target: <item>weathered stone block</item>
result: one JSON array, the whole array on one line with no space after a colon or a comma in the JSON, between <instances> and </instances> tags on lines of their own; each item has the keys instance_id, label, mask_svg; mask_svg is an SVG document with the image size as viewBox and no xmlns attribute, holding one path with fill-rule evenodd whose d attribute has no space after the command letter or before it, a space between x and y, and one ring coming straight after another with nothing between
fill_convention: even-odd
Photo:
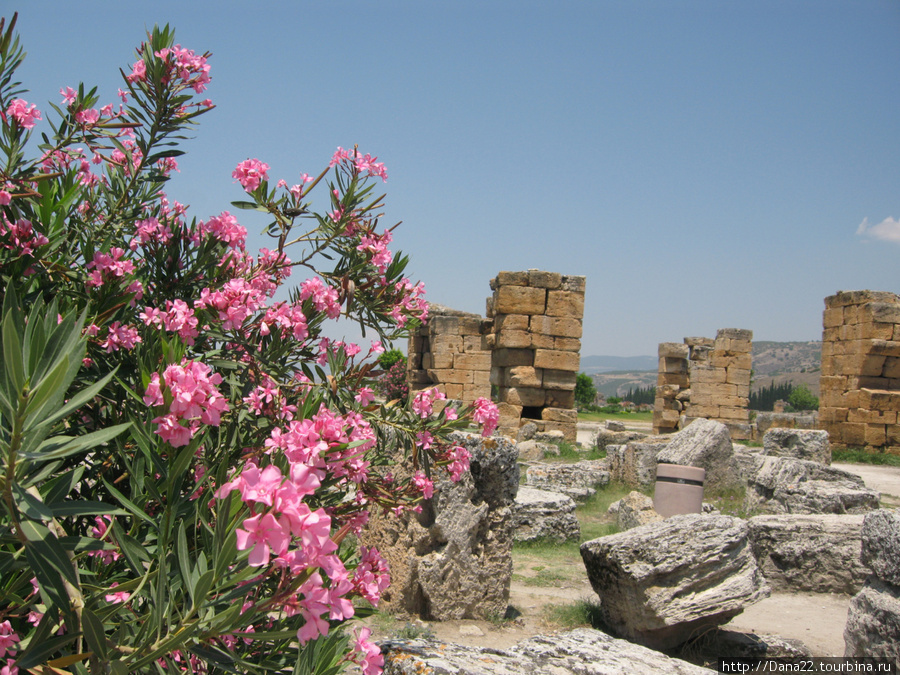
<instances>
[{"instance_id":1,"label":"weathered stone block","mask_svg":"<svg viewBox=\"0 0 900 675\"><path fill-rule=\"evenodd\" d=\"M501 399L515 406L532 407L539 407L545 405L546 394L544 390L540 388L512 387L501 388L499 394Z\"/></svg>"},{"instance_id":2,"label":"weathered stone block","mask_svg":"<svg viewBox=\"0 0 900 675\"><path fill-rule=\"evenodd\" d=\"M865 515L817 515L775 515L757 516L749 519L749 536L756 561L773 590L852 594L859 591L871 570L860 557L863 522Z\"/></svg>"},{"instance_id":3,"label":"weathered stone block","mask_svg":"<svg viewBox=\"0 0 900 675\"><path fill-rule=\"evenodd\" d=\"M562 275L558 273L549 272L537 270L528 270L528 285L534 287L543 288L553 290L560 288L562 281Z\"/></svg>"},{"instance_id":4,"label":"weathered stone block","mask_svg":"<svg viewBox=\"0 0 900 675\"><path fill-rule=\"evenodd\" d=\"M592 587L602 599L600 610L607 625L614 626L625 638L659 649L674 647L709 629L727 622L742 611L744 607L768 596L769 589L750 551L747 522L728 516L682 515L584 543L581 551Z\"/></svg>"},{"instance_id":5,"label":"weathered stone block","mask_svg":"<svg viewBox=\"0 0 900 675\"><path fill-rule=\"evenodd\" d=\"M743 484L738 464L734 457L733 444L728 428L722 423L707 419L696 419L684 429L671 436L667 447L657 455L657 462L661 463L699 467L706 470L706 475L704 489L708 492L715 493L739 487Z\"/></svg>"},{"instance_id":6,"label":"weathered stone block","mask_svg":"<svg viewBox=\"0 0 900 675\"><path fill-rule=\"evenodd\" d=\"M559 390L570 391L574 390L576 384L577 376L576 372L559 370L545 369L543 373L542 383L544 388L551 390Z\"/></svg>"},{"instance_id":7,"label":"weathered stone block","mask_svg":"<svg viewBox=\"0 0 900 675\"><path fill-rule=\"evenodd\" d=\"M571 352L551 350L535 349L534 366L538 368L576 372L579 370L580 356L577 352Z\"/></svg>"},{"instance_id":8,"label":"weathered stone block","mask_svg":"<svg viewBox=\"0 0 900 675\"><path fill-rule=\"evenodd\" d=\"M545 314L547 291L541 288L533 288L522 286L501 285L495 292L494 309L495 313L512 314Z\"/></svg>"},{"instance_id":9,"label":"weathered stone block","mask_svg":"<svg viewBox=\"0 0 900 675\"><path fill-rule=\"evenodd\" d=\"M658 344L658 356L661 358L673 358L688 359L690 354L690 348L685 343L668 342Z\"/></svg>"},{"instance_id":10,"label":"weathered stone block","mask_svg":"<svg viewBox=\"0 0 900 675\"><path fill-rule=\"evenodd\" d=\"M571 409L575 407L574 390L545 389L546 394L545 405L552 408L556 408Z\"/></svg>"},{"instance_id":11,"label":"weathered stone block","mask_svg":"<svg viewBox=\"0 0 900 675\"><path fill-rule=\"evenodd\" d=\"M763 442L765 454L772 456L779 456L814 461L826 465L831 465L831 452L828 433L822 430L783 428L772 428L765 432Z\"/></svg>"},{"instance_id":12,"label":"weathered stone block","mask_svg":"<svg viewBox=\"0 0 900 675\"><path fill-rule=\"evenodd\" d=\"M582 319L584 311L584 297L583 293L577 293L569 291L555 290L557 291L550 290L547 294L546 314L550 316L566 317Z\"/></svg>"},{"instance_id":13,"label":"weathered stone block","mask_svg":"<svg viewBox=\"0 0 900 675\"><path fill-rule=\"evenodd\" d=\"M510 330L505 330L496 334L496 348L530 348L532 344L532 338L530 333L526 331Z\"/></svg>"},{"instance_id":14,"label":"weathered stone block","mask_svg":"<svg viewBox=\"0 0 900 675\"><path fill-rule=\"evenodd\" d=\"M542 412L541 418L546 421L551 421L566 422L574 424L577 423L577 412L573 409L565 409L553 408L547 407Z\"/></svg>"},{"instance_id":15,"label":"weathered stone block","mask_svg":"<svg viewBox=\"0 0 900 675\"><path fill-rule=\"evenodd\" d=\"M534 333L544 334L558 337L581 338L583 329L581 320L576 318L556 317L542 315L531 317L530 326L530 330Z\"/></svg>"},{"instance_id":16,"label":"weathered stone block","mask_svg":"<svg viewBox=\"0 0 900 675\"><path fill-rule=\"evenodd\" d=\"M542 387L542 381L543 371L530 366L518 366L506 369L503 385L507 387Z\"/></svg>"},{"instance_id":17,"label":"weathered stone block","mask_svg":"<svg viewBox=\"0 0 900 675\"><path fill-rule=\"evenodd\" d=\"M524 366L534 366L534 354L533 350L527 349L520 349L498 348L492 352L492 362L493 366L505 367Z\"/></svg>"},{"instance_id":18,"label":"weathered stone block","mask_svg":"<svg viewBox=\"0 0 900 675\"><path fill-rule=\"evenodd\" d=\"M512 515L515 541L551 540L561 542L580 539L580 526L575 515L576 503L572 498L561 493L542 490L526 486L520 486L513 509Z\"/></svg>"},{"instance_id":19,"label":"weathered stone block","mask_svg":"<svg viewBox=\"0 0 900 675\"><path fill-rule=\"evenodd\" d=\"M499 332L506 330L517 330L524 331L529 330L531 316L523 314L497 314L494 320L494 331Z\"/></svg>"}]
</instances>

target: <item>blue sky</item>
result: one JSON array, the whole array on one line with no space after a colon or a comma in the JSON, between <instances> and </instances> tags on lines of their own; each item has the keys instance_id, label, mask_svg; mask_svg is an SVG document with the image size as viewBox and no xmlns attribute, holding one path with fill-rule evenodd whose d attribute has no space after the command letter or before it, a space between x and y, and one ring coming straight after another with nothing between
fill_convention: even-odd
<instances>
[{"instance_id":1,"label":"blue sky","mask_svg":"<svg viewBox=\"0 0 900 675\"><path fill-rule=\"evenodd\" d=\"M270 178L295 182L300 173L319 173L338 145L376 154L389 171L384 224L402 221L393 245L411 256L410 275L425 282L431 301L483 314L490 280L498 271L536 268L588 277L582 354L655 355L657 343L695 335L714 336L718 327L750 328L757 340L820 340L823 299L839 290L873 289L900 292L900 3L893 1L741 1L409 1L247 2L50 2L2 2L4 17L19 10L19 30L29 57L19 74L33 103L60 102L59 88L83 82L100 86L101 102L111 102L146 28L169 22L182 46L213 53L209 96L218 107L203 118L168 192L202 218L217 214L243 195L230 176L235 164L251 156L271 164ZM252 231L261 224L239 211L240 221Z\"/></svg>"}]
</instances>

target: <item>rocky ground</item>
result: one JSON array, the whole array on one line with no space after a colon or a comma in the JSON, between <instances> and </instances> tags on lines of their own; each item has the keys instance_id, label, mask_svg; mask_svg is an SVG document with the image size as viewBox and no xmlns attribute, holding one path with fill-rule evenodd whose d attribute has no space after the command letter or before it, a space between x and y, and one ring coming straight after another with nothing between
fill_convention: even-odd
<instances>
[{"instance_id":1,"label":"rocky ground","mask_svg":"<svg viewBox=\"0 0 900 675\"><path fill-rule=\"evenodd\" d=\"M509 602L510 614L492 621L409 622L383 617L369 620L377 636L384 637L406 632L408 638L428 633L443 641L467 645L505 649L531 636L563 629L556 607L571 607L580 601L596 598L590 586L583 565L572 564L571 559L557 566L548 561L546 551L530 555L527 549L517 549L514 555L514 570ZM790 640L799 640L816 656L841 656L844 651L843 633L851 596L837 594L790 593L773 593L770 597L750 606L724 628L745 633L775 635ZM900 506L900 468L892 467L841 464L835 466L860 475L868 486L881 492L883 506ZM586 444L595 430L596 425L579 425L579 440ZM628 426L649 433L649 424L637 423Z\"/></svg>"}]
</instances>

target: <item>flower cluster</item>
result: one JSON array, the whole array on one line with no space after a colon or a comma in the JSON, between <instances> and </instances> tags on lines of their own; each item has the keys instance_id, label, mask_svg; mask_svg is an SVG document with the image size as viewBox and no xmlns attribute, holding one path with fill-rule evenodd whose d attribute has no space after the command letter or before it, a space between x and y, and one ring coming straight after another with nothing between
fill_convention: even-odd
<instances>
[{"instance_id":1,"label":"flower cluster","mask_svg":"<svg viewBox=\"0 0 900 675\"><path fill-rule=\"evenodd\" d=\"M156 433L174 447L186 446L203 425L219 426L222 413L230 409L217 387L222 381L222 376L212 373L210 367L200 362L185 360L180 364L167 367L162 377L157 373L153 373L142 400L148 406L165 406L168 399L168 413L151 420L158 425Z\"/></svg>"}]
</instances>

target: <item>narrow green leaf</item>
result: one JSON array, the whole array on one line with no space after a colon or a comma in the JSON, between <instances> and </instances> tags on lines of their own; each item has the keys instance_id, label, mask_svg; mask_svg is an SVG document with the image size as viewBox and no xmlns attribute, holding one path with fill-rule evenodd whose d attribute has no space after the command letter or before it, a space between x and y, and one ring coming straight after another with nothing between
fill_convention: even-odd
<instances>
[{"instance_id":1,"label":"narrow green leaf","mask_svg":"<svg viewBox=\"0 0 900 675\"><path fill-rule=\"evenodd\" d=\"M107 442L111 440L131 427L131 422L105 428L80 436L71 437L67 436L55 436L44 441L36 452L22 453L26 459L47 461L46 460L63 458L89 449Z\"/></svg>"},{"instance_id":2,"label":"narrow green leaf","mask_svg":"<svg viewBox=\"0 0 900 675\"><path fill-rule=\"evenodd\" d=\"M59 518L73 516L122 515L129 515L128 511L112 505L97 501L83 500L78 501L58 502L48 504L47 508L51 511L53 516Z\"/></svg>"},{"instance_id":3,"label":"narrow green leaf","mask_svg":"<svg viewBox=\"0 0 900 675\"><path fill-rule=\"evenodd\" d=\"M176 557L184 584L185 589L192 589L191 576L191 567L184 522L181 522L176 533Z\"/></svg>"},{"instance_id":4,"label":"narrow green leaf","mask_svg":"<svg viewBox=\"0 0 900 675\"><path fill-rule=\"evenodd\" d=\"M25 377L22 353L22 347L17 328L13 323L12 313L8 313L4 319L2 327L3 355L6 372L17 396L21 394L25 384Z\"/></svg>"},{"instance_id":5,"label":"narrow green leaf","mask_svg":"<svg viewBox=\"0 0 900 675\"><path fill-rule=\"evenodd\" d=\"M31 550L42 556L47 563L74 586L78 587L78 580L72 562L68 557L65 551L59 543L55 535L45 526L30 520L23 520L20 524L22 533L28 540L26 551Z\"/></svg>"},{"instance_id":6,"label":"narrow green leaf","mask_svg":"<svg viewBox=\"0 0 900 675\"><path fill-rule=\"evenodd\" d=\"M21 672L45 663L52 655L60 650L68 644L75 641L79 636L78 632L74 634L50 637L44 640L37 641L33 641L29 645L28 649L16 656L16 665Z\"/></svg>"},{"instance_id":7,"label":"narrow green leaf","mask_svg":"<svg viewBox=\"0 0 900 675\"><path fill-rule=\"evenodd\" d=\"M106 659L106 640L105 631L102 623L96 615L88 608L83 608L82 613L82 628L88 646L101 661Z\"/></svg>"},{"instance_id":8,"label":"narrow green leaf","mask_svg":"<svg viewBox=\"0 0 900 675\"><path fill-rule=\"evenodd\" d=\"M155 530L156 522L141 509L107 481L102 479L105 486L112 496L118 501L132 514L151 524Z\"/></svg>"},{"instance_id":9,"label":"narrow green leaf","mask_svg":"<svg viewBox=\"0 0 900 675\"><path fill-rule=\"evenodd\" d=\"M13 483L12 490L17 508L30 519L36 521L48 521L52 519L53 515L51 511L40 499L24 490L18 483Z\"/></svg>"},{"instance_id":10,"label":"narrow green leaf","mask_svg":"<svg viewBox=\"0 0 900 675\"><path fill-rule=\"evenodd\" d=\"M213 584L215 576L213 570L209 570L199 576L192 590L191 594L193 605L197 608L201 607L207 596Z\"/></svg>"}]
</instances>

